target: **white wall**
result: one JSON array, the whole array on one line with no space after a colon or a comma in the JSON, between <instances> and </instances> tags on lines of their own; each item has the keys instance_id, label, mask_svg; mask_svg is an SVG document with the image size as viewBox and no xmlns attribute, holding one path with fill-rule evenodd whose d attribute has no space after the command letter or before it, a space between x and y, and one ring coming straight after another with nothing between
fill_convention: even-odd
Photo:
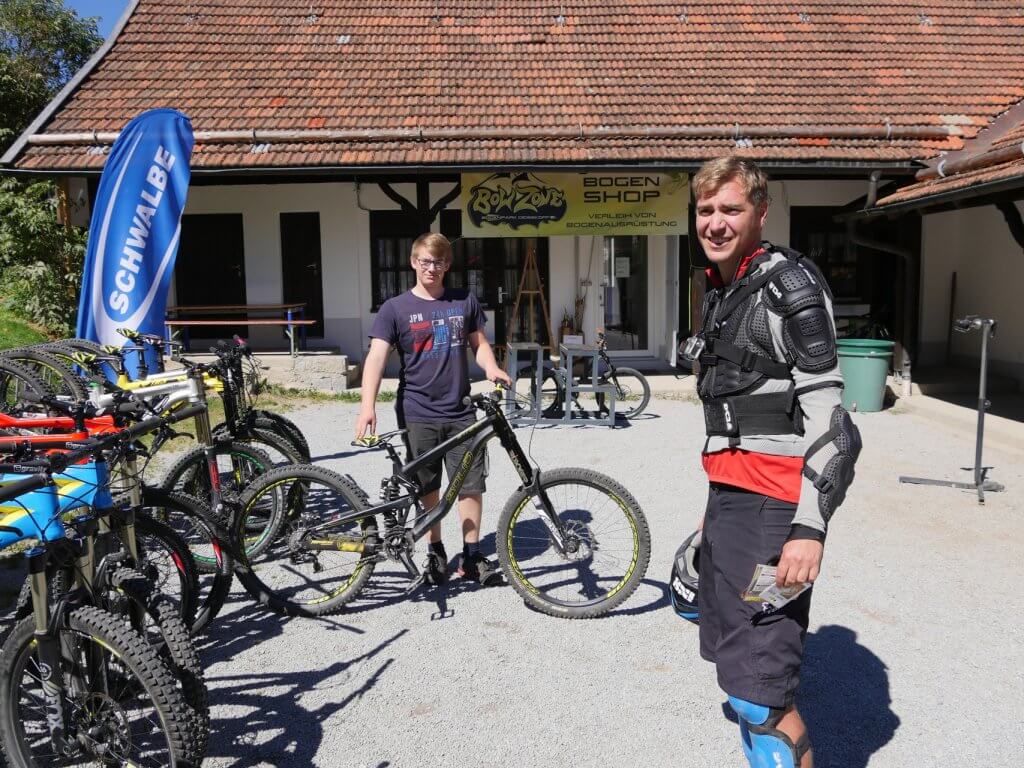
<instances>
[{"instance_id":1,"label":"white wall","mask_svg":"<svg viewBox=\"0 0 1024 768\"><path fill-rule=\"evenodd\" d=\"M999 324L989 349L990 369L1024 383L1024 309L1018 277L1024 258L1021 247L1013 240L1003 215L993 206L926 215L923 220L922 247L921 310L920 323L922 344L920 354L922 364L944 364L949 314L951 276L954 271L958 274L953 317L976 314L995 318ZM951 350L954 360L976 364L980 354L980 338L977 332L968 334L953 333Z\"/></svg>"},{"instance_id":2,"label":"white wall","mask_svg":"<svg viewBox=\"0 0 1024 768\"><path fill-rule=\"evenodd\" d=\"M191 188L185 214L242 213L243 219L246 288L247 303L281 303L283 285L280 242L280 214L284 212L320 212L324 313L324 340L310 340L310 346L340 347L344 353L359 358L362 309L369 304L369 290L361 291L363 277L369 286L369 258L358 258L359 254L368 253L368 215L357 208L354 185L341 183L296 185L272 185L204 186ZM252 328L251 336L256 344L283 345L278 330Z\"/></svg>"},{"instance_id":3,"label":"white wall","mask_svg":"<svg viewBox=\"0 0 1024 768\"><path fill-rule=\"evenodd\" d=\"M336 183L208 186L192 187L185 213L241 213L243 217L247 299L251 303L278 303L282 301L282 270L280 250L279 215L283 212L319 211L321 223L325 333L323 341L311 340L311 346L335 347L354 360L362 360L373 319L369 242L369 210L393 210L399 207L374 184L361 184L358 194L354 182ZM590 342L595 328L603 324L602 289L602 237L554 237L549 240L550 268L548 288L552 330L556 334L564 308L572 311L578 289L587 293L583 327ZM789 244L789 209L795 205L841 206L866 192L866 183L824 180L771 182L772 203L766 227L765 237L781 244ZM670 293L677 288L667 259L677 257L674 237L652 236L648 239L649 333L652 354L667 359L676 311ZM282 346L278 332L255 328L254 340ZM451 189L451 182L430 184L430 196L433 203ZM415 200L415 184L397 184L394 188L408 200ZM393 360L389 372L397 371L397 362ZM588 277L588 265L591 286L581 285ZM457 209L459 202L455 199L448 207Z\"/></svg>"}]
</instances>

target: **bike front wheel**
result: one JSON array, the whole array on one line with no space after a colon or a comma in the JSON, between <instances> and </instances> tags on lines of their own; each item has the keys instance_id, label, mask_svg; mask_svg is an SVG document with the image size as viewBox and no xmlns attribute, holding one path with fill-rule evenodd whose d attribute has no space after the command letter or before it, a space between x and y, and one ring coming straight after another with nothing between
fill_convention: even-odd
<instances>
[{"instance_id":1,"label":"bike front wheel","mask_svg":"<svg viewBox=\"0 0 1024 768\"><path fill-rule=\"evenodd\" d=\"M0 670L0 740L9 766L133 765L157 768L180 765L190 758L190 721L188 710L171 676L154 649L119 619L96 608L84 607L68 615L67 628L59 630L62 655L61 670L43 669L37 657L33 617L24 618L12 631L4 645ZM42 682L57 676L64 690L69 740L75 745L70 755L57 755L50 737L47 705Z\"/></svg>"},{"instance_id":2,"label":"bike front wheel","mask_svg":"<svg viewBox=\"0 0 1024 768\"><path fill-rule=\"evenodd\" d=\"M607 613L630 596L646 573L651 548L649 528L639 504L623 486L605 475L584 468L563 468L541 473L539 490L522 489L511 497L500 516L497 527L497 555L508 580L528 605L546 614L572 619L591 618ZM564 551L555 544L546 511L545 496L559 522L565 544Z\"/></svg>"},{"instance_id":3,"label":"bike front wheel","mask_svg":"<svg viewBox=\"0 0 1024 768\"><path fill-rule=\"evenodd\" d=\"M628 420L640 415L646 408L649 403L651 395L649 383L645 377L640 372L630 368L621 367L616 369L615 373L606 383L610 383L616 388L616 415L621 415ZM605 397L604 393L598 393L596 397L598 408L605 411Z\"/></svg>"}]
</instances>

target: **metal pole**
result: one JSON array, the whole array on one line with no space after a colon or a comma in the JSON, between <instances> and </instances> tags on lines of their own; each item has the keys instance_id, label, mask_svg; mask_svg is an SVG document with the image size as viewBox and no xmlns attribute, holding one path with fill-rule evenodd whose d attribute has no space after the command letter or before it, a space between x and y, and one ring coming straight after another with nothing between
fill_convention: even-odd
<instances>
[{"instance_id":1,"label":"metal pole","mask_svg":"<svg viewBox=\"0 0 1024 768\"><path fill-rule=\"evenodd\" d=\"M982 324L982 332L979 395L978 404L978 420L976 440L975 482L980 488L983 482L982 454L983 444L984 417L989 404L986 397L987 381L987 351L988 341L991 329L991 321L985 319Z\"/></svg>"}]
</instances>

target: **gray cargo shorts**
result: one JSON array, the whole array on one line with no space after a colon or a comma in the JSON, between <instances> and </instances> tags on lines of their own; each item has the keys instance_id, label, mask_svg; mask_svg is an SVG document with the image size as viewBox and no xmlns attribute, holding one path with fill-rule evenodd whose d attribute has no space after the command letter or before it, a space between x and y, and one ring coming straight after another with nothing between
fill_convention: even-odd
<instances>
[{"instance_id":1,"label":"gray cargo shorts","mask_svg":"<svg viewBox=\"0 0 1024 768\"><path fill-rule=\"evenodd\" d=\"M423 454L472 425L477 420L473 414L454 421L438 423L428 422L408 422L403 426L407 431L405 438L407 450L407 462ZM460 494L483 494L486 490L486 447L476 457L464 481ZM441 458L418 470L417 477L425 494L441 488ZM473 441L469 440L455 447L444 456L444 463L449 481L453 477Z\"/></svg>"},{"instance_id":2,"label":"gray cargo shorts","mask_svg":"<svg viewBox=\"0 0 1024 768\"><path fill-rule=\"evenodd\" d=\"M789 535L796 504L727 485L712 483L704 523L699 562L699 628L701 657L716 664L719 685L727 694L769 707L784 708L792 704L799 681L812 589L777 611L767 604L745 602L739 597L749 584L756 564L775 564Z\"/></svg>"}]
</instances>

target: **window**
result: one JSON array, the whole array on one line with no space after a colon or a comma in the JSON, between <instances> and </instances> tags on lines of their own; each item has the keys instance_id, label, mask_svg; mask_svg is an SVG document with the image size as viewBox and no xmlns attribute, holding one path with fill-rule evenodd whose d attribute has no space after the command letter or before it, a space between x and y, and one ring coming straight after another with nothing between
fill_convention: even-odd
<instances>
[{"instance_id":1,"label":"window","mask_svg":"<svg viewBox=\"0 0 1024 768\"><path fill-rule=\"evenodd\" d=\"M865 296L863 274L864 266L859 264L857 249L849 241L843 224L834 221L832 217L843 209L830 207L794 207L791 211L791 245L812 260L823 272L837 302L857 303Z\"/></svg>"},{"instance_id":2,"label":"window","mask_svg":"<svg viewBox=\"0 0 1024 768\"><path fill-rule=\"evenodd\" d=\"M371 274L374 312L386 301L415 286L415 273L410 264L411 247L416 238L423 233L421 219L402 211L371 211L370 216Z\"/></svg>"}]
</instances>

